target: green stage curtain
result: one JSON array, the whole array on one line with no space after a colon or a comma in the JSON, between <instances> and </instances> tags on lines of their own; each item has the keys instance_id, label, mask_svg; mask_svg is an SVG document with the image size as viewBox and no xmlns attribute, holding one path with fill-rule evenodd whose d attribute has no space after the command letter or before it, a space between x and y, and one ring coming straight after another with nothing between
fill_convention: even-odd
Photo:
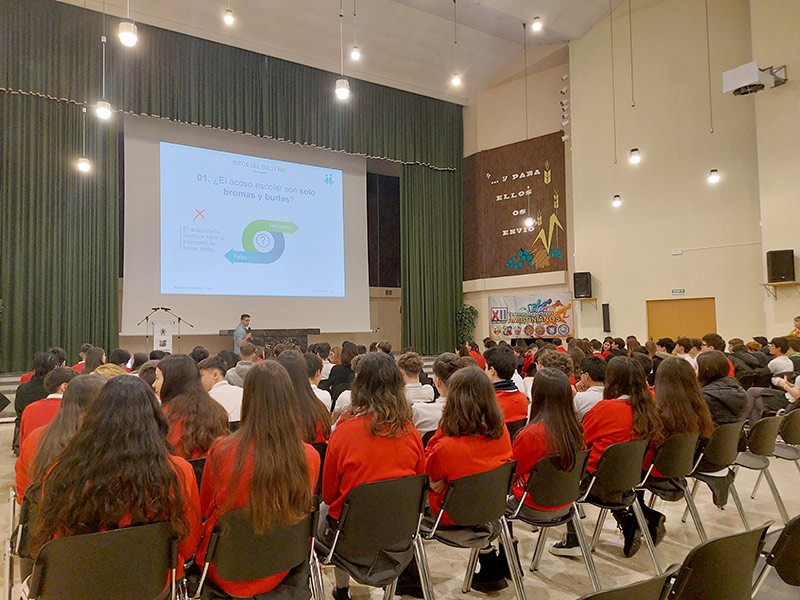
<instances>
[{"instance_id":1,"label":"green stage curtain","mask_svg":"<svg viewBox=\"0 0 800 600\"><path fill-rule=\"evenodd\" d=\"M401 190L402 321L403 345L412 345L419 353L434 354L454 350L456 337L455 314L462 302L462 270L461 265L462 239L461 178L460 171L437 172L423 166L405 165L403 171Z\"/></svg>"},{"instance_id":2,"label":"green stage curtain","mask_svg":"<svg viewBox=\"0 0 800 600\"><path fill-rule=\"evenodd\" d=\"M95 120L87 118L87 154L94 162L93 172L82 176L74 166L82 151L82 123L80 107L70 103L5 92L0 94L0 118L2 158L0 165L0 295L3 299L4 309L0 323L0 371L28 370L32 353L54 345L64 347L72 360L77 360L78 347L86 341L110 350L118 344L119 191L118 133L113 122L99 126Z\"/></svg>"}]
</instances>

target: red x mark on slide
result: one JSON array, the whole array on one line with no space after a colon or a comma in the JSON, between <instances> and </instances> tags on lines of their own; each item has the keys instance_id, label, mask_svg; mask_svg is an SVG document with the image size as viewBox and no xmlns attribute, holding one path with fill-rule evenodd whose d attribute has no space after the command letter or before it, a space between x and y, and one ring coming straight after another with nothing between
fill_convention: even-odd
<instances>
[{"instance_id":1,"label":"red x mark on slide","mask_svg":"<svg viewBox=\"0 0 800 600\"><path fill-rule=\"evenodd\" d=\"M204 213L206 209L202 209L202 210L195 209L196 214L193 220L194 223L199 217L202 217L205 221L205 217Z\"/></svg>"}]
</instances>

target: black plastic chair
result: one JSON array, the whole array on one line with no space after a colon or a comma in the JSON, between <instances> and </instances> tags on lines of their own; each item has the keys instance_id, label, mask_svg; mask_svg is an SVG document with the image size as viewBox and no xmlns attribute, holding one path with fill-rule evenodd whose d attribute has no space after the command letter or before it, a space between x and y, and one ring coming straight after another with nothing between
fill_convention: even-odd
<instances>
[{"instance_id":1,"label":"black plastic chair","mask_svg":"<svg viewBox=\"0 0 800 600\"><path fill-rule=\"evenodd\" d=\"M172 535L168 523L156 523L103 532L59 538L46 543L38 553L29 582L29 598L39 600L140 600L160 598L164 594L166 585L170 585L170 598L176 598L176 573L178 554L178 542Z\"/></svg>"},{"instance_id":2,"label":"black plastic chair","mask_svg":"<svg viewBox=\"0 0 800 600\"><path fill-rule=\"evenodd\" d=\"M731 466L737 458L739 453L739 442L742 430L744 426L744 421L740 421L717 426L699 456L696 467L689 476L695 480L691 490L691 497L695 499L700 480L707 484L715 495L714 502L721 510L727 502L727 496L729 492L733 499L745 528L750 528L734 483L735 473ZM690 511L688 503L681 520L684 524ZM725 475L720 476L714 473L725 471Z\"/></svg>"},{"instance_id":3,"label":"black plastic chair","mask_svg":"<svg viewBox=\"0 0 800 600\"><path fill-rule=\"evenodd\" d=\"M590 451L584 450L576 454L574 467L568 471L560 471L556 465L557 456L544 458L537 463L528 475L525 489L514 510L507 510L507 516L510 521L519 520L539 528L539 534L530 570L536 572L545 547L550 528L572 521L576 532L593 588L597 591L602 590L588 544L574 504L581 497L581 483ZM526 510L525 501L529 497L537 505L543 507L557 507L569 504L568 509L551 511L541 510Z\"/></svg>"},{"instance_id":4,"label":"black plastic chair","mask_svg":"<svg viewBox=\"0 0 800 600\"><path fill-rule=\"evenodd\" d=\"M422 435L422 442L424 447L427 447L427 445L430 440L436 432L436 430L431 430L433 431L429 431Z\"/></svg>"},{"instance_id":5,"label":"black plastic chair","mask_svg":"<svg viewBox=\"0 0 800 600\"><path fill-rule=\"evenodd\" d=\"M506 423L507 428L510 436L512 443L520 431L524 428L527 423L527 418L518 421Z\"/></svg>"},{"instance_id":6,"label":"black plastic chair","mask_svg":"<svg viewBox=\"0 0 800 600\"><path fill-rule=\"evenodd\" d=\"M661 600L667 596L672 586L675 574L679 571L680 565L672 565L665 573L646 580L615 588L602 591L598 591L581 596L578 600Z\"/></svg>"},{"instance_id":7,"label":"black plastic chair","mask_svg":"<svg viewBox=\"0 0 800 600\"><path fill-rule=\"evenodd\" d=\"M425 600L433 600L433 590L425 552L419 532L426 494L427 475L417 475L363 484L356 487L348 494L331 540L316 538L315 545L324 565L332 564L348 571L355 580L365 585L384 586L384 600L392 600L399 575L410 564L411 556L406 560L404 555L412 548L417 561ZM400 558L391 570L383 570L374 577L366 577L361 567L368 569L380 555L391 555Z\"/></svg>"},{"instance_id":8,"label":"black plastic chair","mask_svg":"<svg viewBox=\"0 0 800 600\"><path fill-rule=\"evenodd\" d=\"M707 537L696 507L685 478L694 471L700 459L695 459L700 433L689 434L677 434L669 437L657 449L653 462L648 469L640 487L652 493L651 501L657 496L667 501L676 501L674 492L679 491L684 499L693 519L696 528L701 541L706 541ZM662 477L655 477L651 474L656 468Z\"/></svg>"},{"instance_id":9,"label":"black plastic chair","mask_svg":"<svg viewBox=\"0 0 800 600\"><path fill-rule=\"evenodd\" d=\"M198 459L193 459L188 461L192 467L194 471L196 478L198 490L201 486L202 477L206 462L206 458L200 458Z\"/></svg>"},{"instance_id":10,"label":"black plastic chair","mask_svg":"<svg viewBox=\"0 0 800 600\"><path fill-rule=\"evenodd\" d=\"M743 468L760 471L766 479L784 524L788 523L789 517L771 474L769 470L769 456L775 451L777 436L784 417L780 416L761 418L752 426L747 439L748 450L739 454L734 464L734 471Z\"/></svg>"},{"instance_id":11,"label":"black plastic chair","mask_svg":"<svg viewBox=\"0 0 800 600\"><path fill-rule=\"evenodd\" d=\"M494 532L499 530L499 537L506 551L505 555L518 600L525 600L521 571L513 549L514 547L505 516L508 495L511 491L517 461L511 461L489 471L471 475L450 481L434 523L430 529L423 523L423 532L425 539L434 539L452 547L471 548L462 588L463 593L469 592L478 559L479 550L492 541L498 535ZM440 526L441 519L446 512L454 525ZM486 528L486 535L474 535L474 528ZM469 532L468 539L461 535L465 530Z\"/></svg>"},{"instance_id":12,"label":"black plastic chair","mask_svg":"<svg viewBox=\"0 0 800 600\"><path fill-rule=\"evenodd\" d=\"M755 598L759 590L773 568L782 580L790 586L800 586L800 515L790 520L783 530L769 533L764 550L765 564L754 585L752 595ZM770 545L770 541L775 542Z\"/></svg>"},{"instance_id":13,"label":"black plastic chair","mask_svg":"<svg viewBox=\"0 0 800 600\"><path fill-rule=\"evenodd\" d=\"M206 553L200 581L193 600L199 599L211 564L222 579L229 581L250 581L265 578L297 567L308 561L311 573L312 595L316 600L322 600L324 595L318 561L312 545L317 521L317 512L310 514L294 525L272 527L263 534L257 534L253 528L248 509L240 509L223 514L214 526Z\"/></svg>"},{"instance_id":14,"label":"black plastic chair","mask_svg":"<svg viewBox=\"0 0 800 600\"><path fill-rule=\"evenodd\" d=\"M776 443L772 456L781 459L794 462L800 472L800 448L796 447L800 444L800 410L794 410L785 415L779 433L781 440ZM754 498L764 474L760 472L752 493L750 498Z\"/></svg>"},{"instance_id":15,"label":"black plastic chair","mask_svg":"<svg viewBox=\"0 0 800 600\"><path fill-rule=\"evenodd\" d=\"M324 463L327 451L328 443L326 442L319 442L317 443L311 444L318 453L320 457L320 466L318 478L315 488L315 492L317 495L321 495L322 482Z\"/></svg>"},{"instance_id":16,"label":"black plastic chair","mask_svg":"<svg viewBox=\"0 0 800 600\"><path fill-rule=\"evenodd\" d=\"M678 571L669 596L670 600L704 600L713 599L736 600L750 600L751 596L752 575L759 554L764 543L766 532L772 522L768 522L751 530L710 540L702 543L691 550Z\"/></svg>"},{"instance_id":17,"label":"black plastic chair","mask_svg":"<svg viewBox=\"0 0 800 600\"><path fill-rule=\"evenodd\" d=\"M655 551L655 545L650 535L649 530L636 494L635 489L641 482L642 465L648 446L648 439L643 438L609 445L601 456L596 469L590 478L587 490L579 502L591 504L601 509L592 539L590 548L593 552L600 535L609 510L620 510L632 508L658 575L663 573Z\"/></svg>"}]
</instances>

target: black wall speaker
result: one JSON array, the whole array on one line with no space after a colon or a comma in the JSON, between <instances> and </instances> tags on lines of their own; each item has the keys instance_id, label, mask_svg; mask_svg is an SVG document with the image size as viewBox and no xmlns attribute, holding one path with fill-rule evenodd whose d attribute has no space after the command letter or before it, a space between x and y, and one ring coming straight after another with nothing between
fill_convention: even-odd
<instances>
[{"instance_id":1,"label":"black wall speaker","mask_svg":"<svg viewBox=\"0 0 800 600\"><path fill-rule=\"evenodd\" d=\"M610 312L610 304L604 303L602 305L603 333L611 333Z\"/></svg>"},{"instance_id":2,"label":"black wall speaker","mask_svg":"<svg viewBox=\"0 0 800 600\"><path fill-rule=\"evenodd\" d=\"M767 264L768 282L772 283L790 281L795 281L794 251L791 248L786 250L776 250L767 252Z\"/></svg>"},{"instance_id":3,"label":"black wall speaker","mask_svg":"<svg viewBox=\"0 0 800 600\"><path fill-rule=\"evenodd\" d=\"M591 272L576 272L573 274L574 292L574 298L592 298L592 287Z\"/></svg>"}]
</instances>

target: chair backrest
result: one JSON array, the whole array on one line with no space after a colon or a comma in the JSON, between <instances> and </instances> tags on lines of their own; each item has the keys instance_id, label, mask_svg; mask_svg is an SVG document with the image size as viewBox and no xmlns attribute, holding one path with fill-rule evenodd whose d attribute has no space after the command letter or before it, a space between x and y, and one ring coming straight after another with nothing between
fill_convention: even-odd
<instances>
[{"instance_id":1,"label":"chair backrest","mask_svg":"<svg viewBox=\"0 0 800 600\"><path fill-rule=\"evenodd\" d=\"M703 449L704 457L705 461L710 465L718 466L719 470L733 463L736 459L738 455L739 440L744 426L744 421L730 423L719 425L715 428L708 442Z\"/></svg>"},{"instance_id":2,"label":"chair backrest","mask_svg":"<svg viewBox=\"0 0 800 600\"><path fill-rule=\"evenodd\" d=\"M347 556L368 554L378 550L393 549L404 549L410 546L418 528L420 516L424 508L425 494L427 483L427 475L415 475L359 485L350 491L345 501L339 521L340 535L336 549L337 553Z\"/></svg>"},{"instance_id":3,"label":"chair backrest","mask_svg":"<svg viewBox=\"0 0 800 600\"><path fill-rule=\"evenodd\" d=\"M769 456L774 452L777 436L783 420L784 416L775 416L761 419L754 424L751 429L747 440L748 450L754 454L765 456Z\"/></svg>"},{"instance_id":4,"label":"chair backrest","mask_svg":"<svg viewBox=\"0 0 800 600\"><path fill-rule=\"evenodd\" d=\"M321 494L322 478L323 473L324 465L328 444L327 442L319 442L310 445L317 451L320 457L320 468L319 472L318 479L315 486L315 494Z\"/></svg>"},{"instance_id":5,"label":"chair backrest","mask_svg":"<svg viewBox=\"0 0 800 600\"><path fill-rule=\"evenodd\" d=\"M644 438L613 444L607 447L600 459L594 474L594 482L591 489L591 496L602 499L618 498L623 494L630 491L641 482L643 461L648 445L648 440Z\"/></svg>"},{"instance_id":6,"label":"chair backrest","mask_svg":"<svg viewBox=\"0 0 800 600\"><path fill-rule=\"evenodd\" d=\"M429 431L422 435L422 442L424 447L427 447L427 445L430 440L436 432L436 430L431 430L433 431Z\"/></svg>"},{"instance_id":7,"label":"chair backrest","mask_svg":"<svg viewBox=\"0 0 800 600\"><path fill-rule=\"evenodd\" d=\"M800 586L800 516L796 516L787 523L766 560L776 571L783 581L789 585Z\"/></svg>"},{"instance_id":8,"label":"chair backrest","mask_svg":"<svg viewBox=\"0 0 800 600\"><path fill-rule=\"evenodd\" d=\"M547 457L538 461L531 471L526 487L529 497L540 507L558 507L573 502L581 496L581 483L590 452L588 449L576 453L575 464L571 470L563 471L558 469L556 462L557 456Z\"/></svg>"},{"instance_id":9,"label":"chair backrest","mask_svg":"<svg viewBox=\"0 0 800 600\"><path fill-rule=\"evenodd\" d=\"M654 464L664 478L682 478L692 472L695 462L696 451L700 433L694 433L673 435L667 438L658 449L655 455Z\"/></svg>"},{"instance_id":10,"label":"chair backrest","mask_svg":"<svg viewBox=\"0 0 800 600\"><path fill-rule=\"evenodd\" d=\"M785 415L780 430L780 436L786 444L796 445L800 444L800 410L794 410Z\"/></svg>"},{"instance_id":11,"label":"chair backrest","mask_svg":"<svg viewBox=\"0 0 800 600\"><path fill-rule=\"evenodd\" d=\"M250 581L267 577L292 569L309 558L311 538L313 537L316 520L316 513L310 514L294 525L272 527L262 535L257 534L253 528L249 509L241 509L225 513L215 524L206 559L211 562L222 579L235 582Z\"/></svg>"},{"instance_id":12,"label":"chair backrest","mask_svg":"<svg viewBox=\"0 0 800 600\"><path fill-rule=\"evenodd\" d=\"M666 572L653 578L616 588L594 592L582 596L577 600L661 600L669 590L671 586L671 579L679 569L679 565L672 565Z\"/></svg>"},{"instance_id":13,"label":"chair backrest","mask_svg":"<svg viewBox=\"0 0 800 600\"><path fill-rule=\"evenodd\" d=\"M161 595L169 580L170 570L177 564L177 541L172 537L170 527L167 523L156 523L98 533L65 537L53 540L44 545L36 558L31 576L29 598L41 600L106 600L111 597L120 600L141 600L154 599Z\"/></svg>"},{"instance_id":14,"label":"chair backrest","mask_svg":"<svg viewBox=\"0 0 800 600\"><path fill-rule=\"evenodd\" d=\"M451 481L441 505L455 525L467 527L485 525L498 519L505 514L507 497L510 492L516 466L516 461L511 461L489 471L471 475L457 479Z\"/></svg>"},{"instance_id":15,"label":"chair backrest","mask_svg":"<svg viewBox=\"0 0 800 600\"><path fill-rule=\"evenodd\" d=\"M518 421L506 423L507 428L510 436L511 441L513 442L519 432L524 428L527 423L527 418Z\"/></svg>"},{"instance_id":16,"label":"chair backrest","mask_svg":"<svg viewBox=\"0 0 800 600\"><path fill-rule=\"evenodd\" d=\"M206 461L206 458L200 458L198 459L193 459L188 461L192 467L194 471L196 478L198 488L200 488L204 469Z\"/></svg>"},{"instance_id":17,"label":"chair backrest","mask_svg":"<svg viewBox=\"0 0 800 600\"><path fill-rule=\"evenodd\" d=\"M751 596L752 576L758 556L763 545L766 532L772 522L768 522L751 530L710 540L697 546L689 552L678 573L670 595L671 600L697 600L715 598L730 600L749 600Z\"/></svg>"}]
</instances>

